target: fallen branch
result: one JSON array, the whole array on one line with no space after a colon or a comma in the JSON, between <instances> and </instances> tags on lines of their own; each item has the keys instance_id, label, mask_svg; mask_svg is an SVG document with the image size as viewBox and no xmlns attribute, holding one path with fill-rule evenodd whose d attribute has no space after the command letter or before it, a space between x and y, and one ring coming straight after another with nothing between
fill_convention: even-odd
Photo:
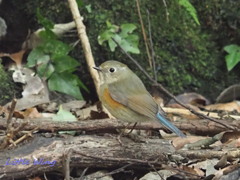
<instances>
[{"instance_id":1,"label":"fallen branch","mask_svg":"<svg viewBox=\"0 0 240 180\"><path fill-rule=\"evenodd\" d=\"M57 171L67 178L70 178L69 173L72 167L79 168L113 168L126 167L126 169L132 169L136 170L143 169L165 169L174 170L174 168L169 167L169 164L177 163L190 162L194 159L201 161L214 158L221 159L222 156L226 155L228 160L237 160L240 156L240 150L237 148L228 148L220 150L212 150L207 149L193 150L184 149L175 151L170 141L158 139L147 139L145 143L137 143L127 138L122 138L122 145L119 144L116 136L109 136L83 135L76 137L71 136L63 138L51 137L53 138L48 138L36 135L31 141L29 141L22 146L18 146L14 149L8 149L0 153L0 178L8 180L9 179L16 179L26 177L31 177L37 174L45 174L53 171ZM182 174L187 173L177 167L176 170L181 171Z\"/></svg>"},{"instance_id":2,"label":"fallen branch","mask_svg":"<svg viewBox=\"0 0 240 180\"><path fill-rule=\"evenodd\" d=\"M122 138L123 146L121 146L116 138L111 137L82 135L78 137L70 137L66 139L53 137L54 138L45 138L37 135L34 139L23 146L19 146L13 150L7 150L0 155L0 176L4 179L12 179L32 176L36 174L41 174L52 171L64 172L65 155L70 151L68 163L70 163L69 167L76 167L83 168L88 167L99 168L120 167L128 164L132 164L131 169L146 168L147 166L150 170L149 163L157 169L161 168L163 164L167 163L174 159L167 158L169 154L174 154L174 149L169 141L157 139L148 140L148 143L135 143L126 138Z\"/></svg>"},{"instance_id":3,"label":"fallen branch","mask_svg":"<svg viewBox=\"0 0 240 180\"><path fill-rule=\"evenodd\" d=\"M215 159L213 158L222 159L220 158L227 154L227 159L229 160L233 160L239 158L240 158L240 149L238 148L234 148L230 149L227 149L219 151L220 150L212 150L207 149L203 150L180 150L176 152L182 156L182 157L190 159L206 160L207 159Z\"/></svg>"},{"instance_id":4,"label":"fallen branch","mask_svg":"<svg viewBox=\"0 0 240 180\"><path fill-rule=\"evenodd\" d=\"M134 124L128 125L122 121L118 121L114 119L90 120L81 121L73 122L59 122L53 121L49 119L35 119L33 120L28 120L27 126L26 124L22 130L32 130L38 128L39 131L44 132L70 131L73 130L80 131L93 132L111 132L117 129L132 129ZM206 120L189 120L182 122L173 122L177 127L183 131L188 132L192 134L203 135L207 135L211 136L227 130L229 129L224 127L214 122L210 122ZM133 129L150 130L167 130L166 128L157 123L145 122L147 123L138 123ZM226 122L227 123L232 126L235 126L236 128L240 128L240 121L230 121ZM6 129L6 119L0 119L0 129ZM19 120L13 119L13 126L18 127L23 121L26 122L26 120Z\"/></svg>"}]
</instances>

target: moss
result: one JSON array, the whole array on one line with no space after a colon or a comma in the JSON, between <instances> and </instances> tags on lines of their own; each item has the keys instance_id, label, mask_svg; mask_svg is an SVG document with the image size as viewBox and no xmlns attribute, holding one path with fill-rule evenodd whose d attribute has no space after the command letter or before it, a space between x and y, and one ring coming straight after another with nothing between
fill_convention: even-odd
<instances>
[{"instance_id":1,"label":"moss","mask_svg":"<svg viewBox=\"0 0 240 180\"><path fill-rule=\"evenodd\" d=\"M5 104L13 99L15 95L15 86L11 79L12 79L9 73L5 72L5 71L1 63L0 64L0 105L5 105Z\"/></svg>"}]
</instances>

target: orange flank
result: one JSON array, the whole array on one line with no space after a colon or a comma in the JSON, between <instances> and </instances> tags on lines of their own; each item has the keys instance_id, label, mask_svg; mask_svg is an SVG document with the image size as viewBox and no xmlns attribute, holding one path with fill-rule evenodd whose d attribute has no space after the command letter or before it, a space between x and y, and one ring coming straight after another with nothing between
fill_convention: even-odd
<instances>
[{"instance_id":1,"label":"orange flank","mask_svg":"<svg viewBox=\"0 0 240 180\"><path fill-rule=\"evenodd\" d=\"M103 94L103 101L109 105L113 108L124 108L125 106L118 102L113 99L110 94L108 88L105 88Z\"/></svg>"}]
</instances>

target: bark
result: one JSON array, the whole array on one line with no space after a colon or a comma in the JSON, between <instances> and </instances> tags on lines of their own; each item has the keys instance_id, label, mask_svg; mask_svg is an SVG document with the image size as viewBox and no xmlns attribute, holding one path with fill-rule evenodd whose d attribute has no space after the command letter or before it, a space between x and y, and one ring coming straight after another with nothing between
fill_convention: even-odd
<instances>
[{"instance_id":1,"label":"bark","mask_svg":"<svg viewBox=\"0 0 240 180\"><path fill-rule=\"evenodd\" d=\"M1 152L0 159L0 179L9 179L25 177L29 177L33 175L47 173L45 172L55 171L64 172L64 169L67 155L70 153L70 167L78 167L83 168L90 167L99 168L120 167L129 164L132 169L143 168L154 166L159 169L162 164L169 162L168 155L173 154L175 150L169 141L157 139L150 139L145 143L136 143L126 138L121 138L122 142L122 146L118 141L116 137L107 136L83 135L78 137L58 138L57 137L47 138L39 136L35 136L31 141L21 146L17 146L16 149L12 149ZM41 163L37 166L36 160Z\"/></svg>"},{"instance_id":2,"label":"bark","mask_svg":"<svg viewBox=\"0 0 240 180\"><path fill-rule=\"evenodd\" d=\"M27 125L22 130L31 130L36 128L40 131L45 132L53 132L67 130L73 130L91 132L111 132L116 129L121 129L125 128L130 129L132 128L133 124L128 126L120 121L113 119L89 120L80 121L74 122L60 122L49 120L51 119L45 119L23 120L19 120L13 119L12 122L14 127L19 127L21 123L28 121ZM219 124L214 122L210 122L207 120L185 120L182 122L173 122L176 126L184 132L187 132L191 134L210 136L220 133L220 132L229 130L229 129ZM134 129L151 130L158 130L162 129L167 130L161 124L157 123L147 122L149 123L145 123L137 124ZM234 120L229 120L224 122L239 129L240 127L240 121ZM0 130L6 129L6 119L0 119Z\"/></svg>"},{"instance_id":3,"label":"bark","mask_svg":"<svg viewBox=\"0 0 240 180\"><path fill-rule=\"evenodd\" d=\"M86 32L86 28L84 24L83 23L83 18L80 13L76 0L68 0L69 6L72 13L73 18L76 24L77 29L79 38L81 41L82 46L86 61L88 65L89 71L94 81L95 86L98 92L99 85L100 83L99 76L96 70L95 70L91 67L95 67L94 57L93 57L91 48L89 40Z\"/></svg>"}]
</instances>

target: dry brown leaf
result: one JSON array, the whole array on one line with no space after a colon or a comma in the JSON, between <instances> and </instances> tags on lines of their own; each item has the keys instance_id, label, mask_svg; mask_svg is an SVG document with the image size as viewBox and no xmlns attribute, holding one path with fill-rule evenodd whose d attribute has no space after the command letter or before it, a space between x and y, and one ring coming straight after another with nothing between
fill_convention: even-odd
<instances>
[{"instance_id":1,"label":"dry brown leaf","mask_svg":"<svg viewBox=\"0 0 240 180\"><path fill-rule=\"evenodd\" d=\"M187 136L186 138L182 138L178 137L174 139L173 139L172 143L173 145L177 150L182 148L185 144L188 144L193 143L206 138L207 137L195 136Z\"/></svg>"},{"instance_id":2,"label":"dry brown leaf","mask_svg":"<svg viewBox=\"0 0 240 180\"><path fill-rule=\"evenodd\" d=\"M192 107L193 109L198 110L199 110L198 107L201 107L209 104L210 103L208 99L207 99L201 95L196 93L183 93L185 94L181 94L176 97L179 100L184 104L186 104ZM167 104L168 107L181 108L185 108L183 107L177 103L173 99Z\"/></svg>"},{"instance_id":3,"label":"dry brown leaf","mask_svg":"<svg viewBox=\"0 0 240 180\"><path fill-rule=\"evenodd\" d=\"M222 135L221 141L224 145L225 148L234 148L238 147L236 148L240 147L240 132L224 132L223 137Z\"/></svg>"},{"instance_id":4,"label":"dry brown leaf","mask_svg":"<svg viewBox=\"0 0 240 180\"><path fill-rule=\"evenodd\" d=\"M67 111L76 111L78 109L84 108L82 107L86 105L86 101L82 100L74 100L66 103L64 103L62 105L63 109Z\"/></svg>"},{"instance_id":5,"label":"dry brown leaf","mask_svg":"<svg viewBox=\"0 0 240 180\"><path fill-rule=\"evenodd\" d=\"M170 119L176 120L180 117L184 118L185 119L199 119L199 117L198 117L189 111L190 110L177 108L167 107L162 107L162 108L167 114Z\"/></svg>"},{"instance_id":6,"label":"dry brown leaf","mask_svg":"<svg viewBox=\"0 0 240 180\"><path fill-rule=\"evenodd\" d=\"M152 86L151 93L151 94L156 102L159 106L164 106L164 101L162 97L164 97L164 95L160 92L158 87L154 86Z\"/></svg>"},{"instance_id":7,"label":"dry brown leaf","mask_svg":"<svg viewBox=\"0 0 240 180\"><path fill-rule=\"evenodd\" d=\"M230 102L232 101L240 98L240 84L236 84L232 85L222 91L220 95L217 97L216 102L219 103L223 103Z\"/></svg>"},{"instance_id":8,"label":"dry brown leaf","mask_svg":"<svg viewBox=\"0 0 240 180\"><path fill-rule=\"evenodd\" d=\"M96 105L95 105L85 108L82 109L77 111L76 112L77 117L80 117L82 119L89 119L90 118L90 114L92 110L94 111L98 111Z\"/></svg>"},{"instance_id":9,"label":"dry brown leaf","mask_svg":"<svg viewBox=\"0 0 240 180\"><path fill-rule=\"evenodd\" d=\"M10 54L6 53L2 53L1 52L0 57L9 57L10 58L16 63L17 67L21 67L22 62L23 58L24 53L25 55L26 50L23 49L18 52Z\"/></svg>"},{"instance_id":10,"label":"dry brown leaf","mask_svg":"<svg viewBox=\"0 0 240 180\"><path fill-rule=\"evenodd\" d=\"M35 118L39 118L43 116L38 112L39 111L35 108L29 108L24 111L15 111L13 116L17 118L24 119L30 118L31 119Z\"/></svg>"},{"instance_id":11,"label":"dry brown leaf","mask_svg":"<svg viewBox=\"0 0 240 180\"><path fill-rule=\"evenodd\" d=\"M24 115L25 118L38 118L43 116L38 112L38 110L36 108L29 108L25 110Z\"/></svg>"},{"instance_id":12,"label":"dry brown leaf","mask_svg":"<svg viewBox=\"0 0 240 180\"><path fill-rule=\"evenodd\" d=\"M215 178L214 176L213 180L218 180L219 179L224 175L226 175L232 172L233 172L233 171L238 169L240 165L238 164L232 164L234 165L230 165L224 168L219 170L215 173Z\"/></svg>"},{"instance_id":13,"label":"dry brown leaf","mask_svg":"<svg viewBox=\"0 0 240 180\"><path fill-rule=\"evenodd\" d=\"M90 111L90 119L102 119L109 118L109 117L106 113L102 111L103 112L96 111L92 111L94 110Z\"/></svg>"},{"instance_id":14,"label":"dry brown leaf","mask_svg":"<svg viewBox=\"0 0 240 180\"><path fill-rule=\"evenodd\" d=\"M226 167L227 163L228 165L227 157L227 153L223 156L222 156L218 163L213 167L218 170L223 168Z\"/></svg>"},{"instance_id":15,"label":"dry brown leaf","mask_svg":"<svg viewBox=\"0 0 240 180\"><path fill-rule=\"evenodd\" d=\"M116 119L110 114L108 114L108 111L102 106L100 102L97 103L93 105L82 109L77 111L76 112L77 117L79 117L81 119L99 119L112 118Z\"/></svg>"},{"instance_id":16,"label":"dry brown leaf","mask_svg":"<svg viewBox=\"0 0 240 180\"><path fill-rule=\"evenodd\" d=\"M19 111L14 111L13 116L14 117L20 119L24 119L24 117L23 112Z\"/></svg>"},{"instance_id":17,"label":"dry brown leaf","mask_svg":"<svg viewBox=\"0 0 240 180\"><path fill-rule=\"evenodd\" d=\"M194 175L200 176L204 176L204 172L199 168L195 167L191 167L183 165L181 168L183 170L186 172L187 172Z\"/></svg>"},{"instance_id":18,"label":"dry brown leaf","mask_svg":"<svg viewBox=\"0 0 240 180\"><path fill-rule=\"evenodd\" d=\"M211 105L205 106L205 109L212 111L215 110L227 111L228 112L236 111L240 113L240 102L238 101L232 101L234 102L224 103L213 104Z\"/></svg>"},{"instance_id":19,"label":"dry brown leaf","mask_svg":"<svg viewBox=\"0 0 240 180\"><path fill-rule=\"evenodd\" d=\"M205 171L205 175L208 176L217 172L217 171L214 167L215 163L216 165L219 160L217 159L206 159L205 161L201 161L199 162L193 163L190 165L188 166L193 167L199 168ZM195 161L197 160L192 160Z\"/></svg>"},{"instance_id":20,"label":"dry brown leaf","mask_svg":"<svg viewBox=\"0 0 240 180\"><path fill-rule=\"evenodd\" d=\"M235 147L236 146L238 149L240 146L240 139L239 137L236 141Z\"/></svg>"},{"instance_id":21,"label":"dry brown leaf","mask_svg":"<svg viewBox=\"0 0 240 180\"><path fill-rule=\"evenodd\" d=\"M222 139L221 140L222 143L227 144L231 142L232 140L236 140L236 139L240 138L240 132L225 132L223 135Z\"/></svg>"},{"instance_id":22,"label":"dry brown leaf","mask_svg":"<svg viewBox=\"0 0 240 180\"><path fill-rule=\"evenodd\" d=\"M4 106L0 106L0 116L3 117L7 117L9 113L9 110Z\"/></svg>"}]
</instances>

